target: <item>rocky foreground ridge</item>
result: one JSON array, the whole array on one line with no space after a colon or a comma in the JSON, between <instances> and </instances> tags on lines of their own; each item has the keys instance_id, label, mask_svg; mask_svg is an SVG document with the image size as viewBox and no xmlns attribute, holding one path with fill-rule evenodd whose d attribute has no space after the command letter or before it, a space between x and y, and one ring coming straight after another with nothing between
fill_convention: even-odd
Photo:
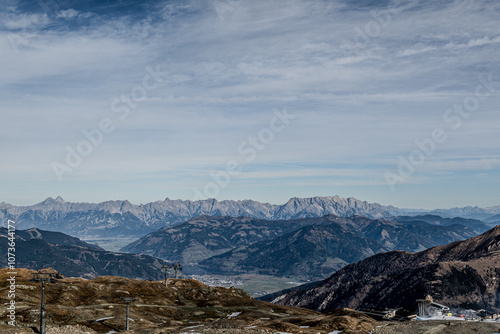
<instances>
[{"instance_id":1,"label":"rocky foreground ridge","mask_svg":"<svg viewBox=\"0 0 500 334\"><path fill-rule=\"evenodd\" d=\"M56 283L46 285L47 325L50 333L106 333L110 331L123 331L125 324L125 304L120 301L120 297L135 297L135 302L130 304L130 333L179 333L194 330L202 332L225 333L328 333L338 330L344 333L367 333L378 325L375 321L364 315L348 309L338 310L325 314L305 309L283 306L255 300L242 290L233 288L210 287L192 279L168 279L168 287L164 287L164 281L143 281L111 276L103 276L90 280L79 278L62 278ZM19 327L14 328L6 325L8 311L4 308L0 309L0 333L35 333L31 327L39 326L40 284L29 282L33 270L17 269L16 282L16 320ZM0 269L0 289L4 292L7 288L7 269ZM1 293L0 303L8 303L7 293ZM71 326L66 332L65 326Z\"/></svg>"}]
</instances>

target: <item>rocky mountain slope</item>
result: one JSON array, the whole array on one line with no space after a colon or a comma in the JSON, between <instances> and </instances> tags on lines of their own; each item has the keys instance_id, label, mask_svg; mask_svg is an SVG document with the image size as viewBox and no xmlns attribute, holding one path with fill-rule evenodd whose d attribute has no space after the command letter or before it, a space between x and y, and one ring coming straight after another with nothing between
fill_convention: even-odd
<instances>
[{"instance_id":1,"label":"rocky mountain slope","mask_svg":"<svg viewBox=\"0 0 500 334\"><path fill-rule=\"evenodd\" d=\"M421 221L414 223L407 222L403 223L384 220L375 220L360 216L347 218L334 215L328 215L323 217L288 220L269 221L248 218L216 217L204 216L151 233L123 248L122 251L145 254L168 260L178 260L193 267L197 265L207 273L236 275L243 273L252 273L279 276L286 276L302 279L322 279L349 263L355 262L377 253L396 249L414 251L419 251L430 247L468 238L479 234L470 228L459 225L445 226L432 225Z\"/></svg>"},{"instance_id":2,"label":"rocky mountain slope","mask_svg":"<svg viewBox=\"0 0 500 334\"><path fill-rule=\"evenodd\" d=\"M50 232L34 229L16 231L15 261L17 266L34 269L49 266L65 273L69 276L90 278L102 275L113 275L133 278L156 279L163 277L161 267L162 261L147 255L134 255L122 253L117 253L106 251L97 246L86 243L76 238L56 232ZM0 229L0 248L5 250L9 248L6 229ZM3 256L0 260L0 267L7 267L7 257Z\"/></svg>"},{"instance_id":3,"label":"rocky mountain slope","mask_svg":"<svg viewBox=\"0 0 500 334\"><path fill-rule=\"evenodd\" d=\"M349 265L334 274L326 280L272 295L265 298L279 304L298 306L322 311L340 307L367 307L390 308L401 307L409 309L415 307L415 300L430 294L440 303L453 307L500 310L500 225L479 236L442 246L438 246L418 253L399 251L378 254L357 263Z\"/></svg>"},{"instance_id":4,"label":"rocky mountain slope","mask_svg":"<svg viewBox=\"0 0 500 334\"><path fill-rule=\"evenodd\" d=\"M313 218L283 221L284 220L273 221L243 217L231 217L227 216L221 217L201 216L183 223L163 228L145 236L121 249L125 252L146 254L165 259L180 261L186 264L195 264L209 257L223 253L238 247L273 238L306 225L322 223L320 219Z\"/></svg>"},{"instance_id":5,"label":"rocky mountain slope","mask_svg":"<svg viewBox=\"0 0 500 334\"><path fill-rule=\"evenodd\" d=\"M337 224L328 225L309 225L271 240L259 242L235 249L220 255L211 257L201 262L200 267L211 273L231 275L246 273L251 273L284 277L292 277L303 280L316 280L324 278L348 264L355 262L380 252L389 250L377 241L364 238L363 236Z\"/></svg>"},{"instance_id":6,"label":"rocky mountain slope","mask_svg":"<svg viewBox=\"0 0 500 334\"><path fill-rule=\"evenodd\" d=\"M364 237L380 242L386 247L392 250L404 250L414 252L420 251L434 246L447 244L451 242L466 239L477 235L486 230L486 228L477 230L472 228L457 224L448 226L441 226L428 223L421 221L396 222L385 220L373 220L358 216L351 219L341 218L337 218L338 223L348 224L363 234Z\"/></svg>"},{"instance_id":7,"label":"rocky mountain slope","mask_svg":"<svg viewBox=\"0 0 500 334\"><path fill-rule=\"evenodd\" d=\"M378 323L364 315L348 309L340 310L325 314L305 309L282 306L255 300L242 290L233 288L210 287L192 279L168 279L168 287L161 281L151 281L133 280L120 277L104 276L89 280L78 278L64 278L53 284L47 284L45 289L47 309L47 324L49 329L64 325L94 333L103 333L123 331L125 326L125 304L119 301L121 297L134 297L135 301L130 304L130 333L150 334L155 333L184 333L198 331L208 331L226 333L272 333L281 332L311 334L323 334L339 331L348 333L370 332ZM16 279L16 320L21 327L15 328L18 334L24 328L32 334L30 327L38 326L40 304L40 284L28 282L33 271L19 268ZM0 289L8 288L7 269L1 269L0 274ZM8 310L3 307L0 311L0 321L7 319ZM9 303L8 294L0 294L0 303ZM0 323L0 332L8 334L11 328Z\"/></svg>"}]
</instances>

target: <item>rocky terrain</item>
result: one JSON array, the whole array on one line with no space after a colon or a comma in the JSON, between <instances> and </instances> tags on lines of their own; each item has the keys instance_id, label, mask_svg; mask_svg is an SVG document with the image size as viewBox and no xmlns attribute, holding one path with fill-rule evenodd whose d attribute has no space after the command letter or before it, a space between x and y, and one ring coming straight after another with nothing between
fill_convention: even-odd
<instances>
[{"instance_id":1,"label":"rocky terrain","mask_svg":"<svg viewBox=\"0 0 500 334\"><path fill-rule=\"evenodd\" d=\"M186 333L191 331L213 333L276 333L280 332L297 333L330 333L337 330L346 333L366 333L375 328L377 322L351 309L336 310L328 313L320 313L305 309L277 305L255 300L242 290L233 288L210 287L194 280L186 279L169 279L167 288L162 281L151 281L133 280L117 277L105 276L89 280L78 278L64 278L46 285L47 325L50 333L83 333L107 333L111 331L123 331L125 324L125 304L120 301L120 297L135 297L135 302L130 304L130 333ZM16 304L16 318L19 328L15 328L17 333L33 333L32 327L38 326L39 316L40 284L28 282L33 270L17 269ZM0 289L7 289L7 271L3 268L0 272ZM4 324L0 326L0 333L11 333L13 328ZM6 320L6 310L1 308L0 323ZM0 303L8 302L7 294L1 293Z\"/></svg>"},{"instance_id":2,"label":"rocky terrain","mask_svg":"<svg viewBox=\"0 0 500 334\"><path fill-rule=\"evenodd\" d=\"M91 278L103 275L114 275L133 278L156 279L163 277L161 266L164 262L150 256L144 255L136 255L106 251L99 247L58 232L51 232L35 229L25 231L21 230L16 231L16 245L15 257L17 265L27 268L36 269L48 266L72 276ZM0 233L0 249L4 250L8 249L7 229L1 228ZM7 257L3 255L0 259L0 267L7 267Z\"/></svg>"},{"instance_id":3,"label":"rocky terrain","mask_svg":"<svg viewBox=\"0 0 500 334\"><path fill-rule=\"evenodd\" d=\"M489 334L500 331L500 324L479 322L455 322L449 323L441 321L409 322L378 322L349 308L337 309L322 313L300 308L277 305L255 300L239 289L231 288L210 287L194 280L184 279L168 279L168 287L161 281L144 281L109 276L99 277L91 280L62 277L55 283L47 283L46 288L47 334L92 334L116 332L124 332L126 307L119 297L135 297L135 301L130 304L130 331L126 332L132 334L188 333L225 334L241 333L246 334L268 333L319 334L335 333L352 334ZM0 334L30 334L37 333L40 313L40 284L28 282L34 271L25 269L17 269L16 282L16 327L6 325L6 309L0 309ZM6 292L8 275L6 269L0 269L0 303L9 302Z\"/></svg>"},{"instance_id":4,"label":"rocky terrain","mask_svg":"<svg viewBox=\"0 0 500 334\"><path fill-rule=\"evenodd\" d=\"M446 321L419 321L417 322L393 323L384 323L374 329L370 334L472 334L470 333L479 334L496 334L500 333L500 323L470 322L458 321L449 323Z\"/></svg>"},{"instance_id":5,"label":"rocky terrain","mask_svg":"<svg viewBox=\"0 0 500 334\"><path fill-rule=\"evenodd\" d=\"M321 311L343 307L357 308L361 307L398 308L414 309L416 300L430 293L440 303L454 307L481 309L500 311L500 225L483 234L464 241L459 241L443 246L439 246L417 253L394 251L376 255L354 264L349 265L334 274L326 280L268 296L263 299L284 305L299 306Z\"/></svg>"}]
</instances>

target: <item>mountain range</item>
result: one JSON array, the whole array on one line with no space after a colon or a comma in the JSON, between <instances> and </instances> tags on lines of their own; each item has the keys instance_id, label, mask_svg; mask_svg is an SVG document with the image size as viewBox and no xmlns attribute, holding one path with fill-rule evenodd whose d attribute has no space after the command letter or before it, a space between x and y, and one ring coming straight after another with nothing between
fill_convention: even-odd
<instances>
[{"instance_id":1,"label":"mountain range","mask_svg":"<svg viewBox=\"0 0 500 334\"><path fill-rule=\"evenodd\" d=\"M394 251L375 255L357 263L348 265L325 280L274 294L264 298L278 304L303 307L323 311L341 307L364 308L372 307L379 308L401 308L411 309L415 307L415 301L429 294L438 302L451 307L485 309L500 312L500 225L480 235L469 239L431 248L422 252L414 253L403 251Z\"/></svg>"},{"instance_id":2,"label":"mountain range","mask_svg":"<svg viewBox=\"0 0 500 334\"><path fill-rule=\"evenodd\" d=\"M0 203L0 219L4 227L7 218L15 220L19 229L37 228L61 232L81 238L114 237L120 236L139 237L164 227L183 222L202 215L239 217L240 216L269 220L286 220L310 217L319 217L329 214L333 214L343 217L362 215L369 218L386 218L403 215L419 215L425 213L434 213L444 217L457 217L489 219L500 214L500 206L485 208L471 207L429 211L400 209L392 206L386 206L350 198L342 198L338 196L330 197L293 198L283 205L276 205L249 200L239 201L209 199L196 201L167 199L145 204L136 205L126 201L108 201L100 203L73 203L64 201L61 197L47 199L40 203L29 206L15 206L4 202Z\"/></svg>"},{"instance_id":3,"label":"mountain range","mask_svg":"<svg viewBox=\"0 0 500 334\"><path fill-rule=\"evenodd\" d=\"M126 252L145 254L172 261L180 261L189 266L188 270L201 270L206 273L228 275L251 273L301 279L322 279L346 265L378 253L396 249L412 251L419 251L430 247L468 238L485 231L489 228L479 221L459 218L453 220L455 224L448 226L441 226L437 224L452 221L433 216L432 220L435 224L430 224L416 217L411 221L400 222L383 219L370 219L362 216L342 217L331 214L321 217L271 221L243 217L220 217L202 216L183 223L163 228L145 236L121 249Z\"/></svg>"}]
</instances>

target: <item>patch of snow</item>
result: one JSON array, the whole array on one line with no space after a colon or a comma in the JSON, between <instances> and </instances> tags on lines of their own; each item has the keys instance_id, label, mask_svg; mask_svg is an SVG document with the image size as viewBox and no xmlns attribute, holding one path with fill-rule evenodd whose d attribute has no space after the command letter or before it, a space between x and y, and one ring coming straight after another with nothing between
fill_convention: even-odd
<instances>
[{"instance_id":1,"label":"patch of snow","mask_svg":"<svg viewBox=\"0 0 500 334\"><path fill-rule=\"evenodd\" d=\"M231 317L235 317L241 314L243 312L235 312L230 315L228 316Z\"/></svg>"},{"instance_id":2,"label":"patch of snow","mask_svg":"<svg viewBox=\"0 0 500 334\"><path fill-rule=\"evenodd\" d=\"M484 322L493 323L500 323L500 318L494 320L492 319L485 319ZM494 334L500 334L500 333L491 333Z\"/></svg>"},{"instance_id":3,"label":"patch of snow","mask_svg":"<svg viewBox=\"0 0 500 334\"><path fill-rule=\"evenodd\" d=\"M283 294L283 295L277 297L270 302L275 304L280 301L287 296L285 295L287 294Z\"/></svg>"},{"instance_id":4,"label":"patch of snow","mask_svg":"<svg viewBox=\"0 0 500 334\"><path fill-rule=\"evenodd\" d=\"M416 320L420 321L439 320L458 321L465 321L465 319L461 317L453 316L441 316L438 315L434 316L421 316L423 317L417 316Z\"/></svg>"}]
</instances>

